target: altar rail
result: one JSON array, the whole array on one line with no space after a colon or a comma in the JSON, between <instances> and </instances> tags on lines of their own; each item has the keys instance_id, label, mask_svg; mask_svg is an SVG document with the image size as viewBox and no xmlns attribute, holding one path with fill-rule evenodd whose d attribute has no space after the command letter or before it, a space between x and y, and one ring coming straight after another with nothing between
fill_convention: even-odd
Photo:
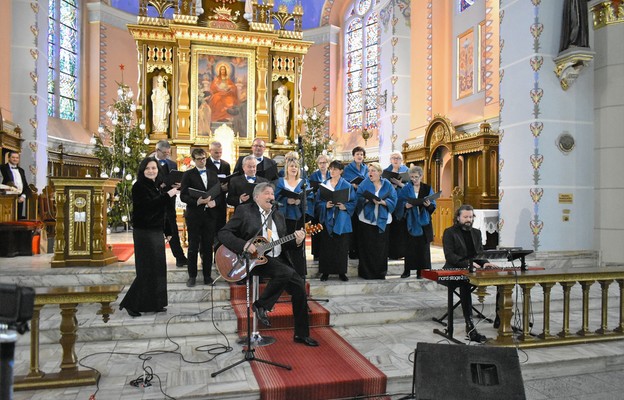
<instances>
[{"instance_id":1,"label":"altar rail","mask_svg":"<svg viewBox=\"0 0 624 400\"><path fill-rule=\"evenodd\" d=\"M489 344L504 346L517 346L526 348L551 346L624 339L624 268L576 268L567 270L552 270L515 272L494 272L486 274L469 274L470 283L480 289L489 286L496 286L499 294L499 312L501 323L498 329L498 336ZM531 309L531 289L537 285L541 286L543 293L543 317L542 332L536 336L531 335L529 320ZM562 327L560 333L551 334L551 291L555 285L560 285L563 295ZM570 291L578 283L582 290L582 318L580 330L575 333L570 331L570 319L571 311ZM601 290L600 326L590 329L589 293L591 286L597 283ZM619 286L619 320L616 327L609 329L608 319L609 287L615 281ZM511 322L514 308L512 292L517 283L522 293L522 325L520 334L515 336Z\"/></svg>"},{"instance_id":2,"label":"altar rail","mask_svg":"<svg viewBox=\"0 0 624 400\"><path fill-rule=\"evenodd\" d=\"M78 328L76 316L78 304L89 303L101 303L101 308L96 314L102 315L103 321L107 324L110 315L114 312L110 304L115 301L124 287L123 285L98 285L94 286L65 286L36 289L35 303L31 322L30 369L27 376L16 376L14 382L14 390L26 390L91 385L95 384L99 378L99 372L92 370L79 370L74 346L76 341ZM39 331L40 311L46 305L58 305L61 310L61 319L60 328L61 338L59 342L62 347L62 358L59 372L47 374L40 370L39 357Z\"/></svg>"}]
</instances>

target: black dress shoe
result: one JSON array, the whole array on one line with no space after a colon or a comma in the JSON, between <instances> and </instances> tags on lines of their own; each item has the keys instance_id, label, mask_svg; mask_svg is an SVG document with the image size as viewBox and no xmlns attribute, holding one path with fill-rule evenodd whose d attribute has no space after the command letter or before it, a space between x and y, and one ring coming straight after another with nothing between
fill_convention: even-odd
<instances>
[{"instance_id":1,"label":"black dress shoe","mask_svg":"<svg viewBox=\"0 0 624 400\"><path fill-rule=\"evenodd\" d=\"M189 287L194 287L196 284L196 278L189 278L186 283L186 286Z\"/></svg>"},{"instance_id":2,"label":"black dress shoe","mask_svg":"<svg viewBox=\"0 0 624 400\"><path fill-rule=\"evenodd\" d=\"M409 272L404 272L401 276L401 278L406 278L410 277L410 272L408 271Z\"/></svg>"},{"instance_id":3,"label":"black dress shoe","mask_svg":"<svg viewBox=\"0 0 624 400\"><path fill-rule=\"evenodd\" d=\"M205 285L209 285L213 283L215 281L210 277L206 278L204 278L204 283Z\"/></svg>"},{"instance_id":4,"label":"black dress shoe","mask_svg":"<svg viewBox=\"0 0 624 400\"><path fill-rule=\"evenodd\" d=\"M141 313L130 309L126 308L127 313L132 317L140 317L141 315Z\"/></svg>"},{"instance_id":5,"label":"black dress shoe","mask_svg":"<svg viewBox=\"0 0 624 400\"><path fill-rule=\"evenodd\" d=\"M254 303L252 307L255 314L262 324L268 327L271 327L271 324L267 314L267 310L260 306Z\"/></svg>"},{"instance_id":6,"label":"black dress shoe","mask_svg":"<svg viewBox=\"0 0 624 400\"><path fill-rule=\"evenodd\" d=\"M161 308L156 311L157 313L166 312L167 310L167 308L165 307L163 307Z\"/></svg>"},{"instance_id":7,"label":"black dress shoe","mask_svg":"<svg viewBox=\"0 0 624 400\"><path fill-rule=\"evenodd\" d=\"M188 264L188 260L185 258L181 258L176 260L176 267L186 267Z\"/></svg>"},{"instance_id":8,"label":"black dress shoe","mask_svg":"<svg viewBox=\"0 0 624 400\"><path fill-rule=\"evenodd\" d=\"M498 329L500 325L500 318L498 314L497 314L494 321L493 326L496 329Z\"/></svg>"},{"instance_id":9,"label":"black dress shoe","mask_svg":"<svg viewBox=\"0 0 624 400\"><path fill-rule=\"evenodd\" d=\"M339 274L339 279L344 282L349 281L349 279L346 274Z\"/></svg>"},{"instance_id":10,"label":"black dress shoe","mask_svg":"<svg viewBox=\"0 0 624 400\"><path fill-rule=\"evenodd\" d=\"M294 336L294 342L299 343L305 344L307 346L315 347L320 346L318 342L312 338L308 336L306 337Z\"/></svg>"},{"instance_id":11,"label":"black dress shoe","mask_svg":"<svg viewBox=\"0 0 624 400\"><path fill-rule=\"evenodd\" d=\"M327 281L328 279L328 274L322 274L320 278L320 281Z\"/></svg>"}]
</instances>

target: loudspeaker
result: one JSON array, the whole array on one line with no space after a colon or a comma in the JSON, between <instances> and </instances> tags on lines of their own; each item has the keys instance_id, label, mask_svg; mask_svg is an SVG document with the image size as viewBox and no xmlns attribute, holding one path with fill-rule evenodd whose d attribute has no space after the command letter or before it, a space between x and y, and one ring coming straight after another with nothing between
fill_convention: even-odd
<instances>
[{"instance_id":1,"label":"loudspeaker","mask_svg":"<svg viewBox=\"0 0 624 400\"><path fill-rule=\"evenodd\" d=\"M416 399L427 400L454 399L471 400L503 399L507 400L526 399L517 351L512 348L503 348L484 346L450 345L446 344L418 343L417 347L414 367Z\"/></svg>"}]
</instances>

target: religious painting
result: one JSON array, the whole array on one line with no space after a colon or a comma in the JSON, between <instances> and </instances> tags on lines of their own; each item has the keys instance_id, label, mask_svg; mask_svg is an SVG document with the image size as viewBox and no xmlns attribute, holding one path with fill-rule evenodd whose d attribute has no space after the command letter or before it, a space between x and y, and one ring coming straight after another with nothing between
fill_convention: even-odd
<instances>
[{"instance_id":1,"label":"religious painting","mask_svg":"<svg viewBox=\"0 0 624 400\"><path fill-rule=\"evenodd\" d=\"M457 66L457 85L457 100L473 94L474 86L474 31L472 27L470 29L461 34L457 38L457 58L456 62Z\"/></svg>"},{"instance_id":2,"label":"religious painting","mask_svg":"<svg viewBox=\"0 0 624 400\"><path fill-rule=\"evenodd\" d=\"M478 78L477 91L479 92L483 90L485 86L486 76L486 64L487 54L486 50L485 29L485 21L482 21L478 27L478 44L479 42L478 51Z\"/></svg>"},{"instance_id":3,"label":"religious painting","mask_svg":"<svg viewBox=\"0 0 624 400\"><path fill-rule=\"evenodd\" d=\"M192 117L191 126L192 138L197 140L208 139L216 130L224 125L232 131L234 135L245 138L249 135L253 136L255 95L255 55L254 50L244 49L228 49L206 46L193 46L192 51L191 100L191 113Z\"/></svg>"}]
</instances>

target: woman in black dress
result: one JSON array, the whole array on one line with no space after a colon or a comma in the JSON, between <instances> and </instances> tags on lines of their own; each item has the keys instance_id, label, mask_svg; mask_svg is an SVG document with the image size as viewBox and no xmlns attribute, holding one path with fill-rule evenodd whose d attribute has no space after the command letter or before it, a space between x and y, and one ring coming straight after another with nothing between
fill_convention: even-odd
<instances>
[{"instance_id":1,"label":"woman in black dress","mask_svg":"<svg viewBox=\"0 0 624 400\"><path fill-rule=\"evenodd\" d=\"M137 179L132 188L133 213L132 217L133 225L133 238L135 254L136 277L125 296L120 305L120 310L125 308L130 316L135 317L141 316L141 312L164 312L168 303L167 294L165 240L163 233L170 239L170 235L166 232L165 215L166 207L170 197L176 196L178 189L174 188L165 193L161 192L157 179L159 171L158 161L151 156L141 161L138 170Z\"/></svg>"}]
</instances>

